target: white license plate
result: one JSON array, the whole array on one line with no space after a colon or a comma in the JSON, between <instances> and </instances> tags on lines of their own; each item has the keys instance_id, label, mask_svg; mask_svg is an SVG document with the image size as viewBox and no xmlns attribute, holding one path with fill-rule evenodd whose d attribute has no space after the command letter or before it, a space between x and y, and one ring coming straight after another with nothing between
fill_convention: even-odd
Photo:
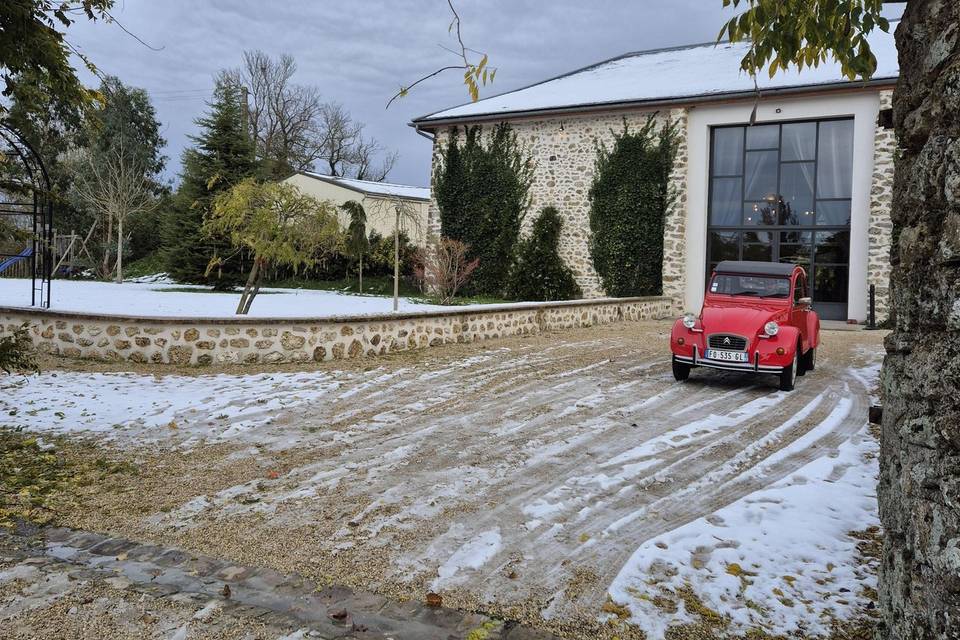
<instances>
[{"instance_id":1,"label":"white license plate","mask_svg":"<svg viewBox=\"0 0 960 640\"><path fill-rule=\"evenodd\" d=\"M738 351L728 351L724 350L706 349L706 358L712 360L738 362L748 362L748 355L746 352Z\"/></svg>"}]
</instances>

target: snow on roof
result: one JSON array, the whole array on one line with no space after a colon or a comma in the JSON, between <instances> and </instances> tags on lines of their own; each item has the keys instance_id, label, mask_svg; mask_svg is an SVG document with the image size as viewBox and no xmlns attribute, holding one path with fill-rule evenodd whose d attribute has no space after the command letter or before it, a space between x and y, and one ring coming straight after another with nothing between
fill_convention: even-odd
<instances>
[{"instance_id":1,"label":"snow on roof","mask_svg":"<svg viewBox=\"0 0 960 640\"><path fill-rule=\"evenodd\" d=\"M523 88L437 112L414 120L414 124L427 124L433 121L464 119L587 106L614 104L670 101L696 98L700 99L752 92L755 88L751 77L740 69L740 64L749 47L747 43L708 43L688 46L630 53ZM757 80L760 90L783 90L851 82L842 76L839 64L829 61L816 68L781 70L771 80L766 73L759 74ZM868 39L879 64L873 80L894 79L900 74L894 35L877 30Z\"/></svg>"},{"instance_id":2,"label":"snow on roof","mask_svg":"<svg viewBox=\"0 0 960 640\"><path fill-rule=\"evenodd\" d=\"M430 188L356 179L304 171L304 175L334 184L369 195L392 196L430 201Z\"/></svg>"}]
</instances>

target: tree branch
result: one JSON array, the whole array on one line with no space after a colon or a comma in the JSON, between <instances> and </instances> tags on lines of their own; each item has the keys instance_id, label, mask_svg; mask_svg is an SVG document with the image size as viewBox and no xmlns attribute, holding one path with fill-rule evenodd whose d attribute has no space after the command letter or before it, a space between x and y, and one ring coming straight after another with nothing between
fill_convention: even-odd
<instances>
[{"instance_id":1,"label":"tree branch","mask_svg":"<svg viewBox=\"0 0 960 640\"><path fill-rule=\"evenodd\" d=\"M389 108L397 99L405 97L412 88L446 71L453 70L464 70L464 82L473 101L477 101L479 97L479 88L493 82L496 74L496 69L488 66L488 55L466 46L463 40L461 28L461 19L454 5L452 0L447 0L448 7L453 17L447 32L455 32L456 39L459 46L459 52L443 45L438 46L462 59L463 64L445 66L425 75L408 85L401 87L386 103L385 110ZM470 52L481 56L480 62L475 63L470 60Z\"/></svg>"}]
</instances>

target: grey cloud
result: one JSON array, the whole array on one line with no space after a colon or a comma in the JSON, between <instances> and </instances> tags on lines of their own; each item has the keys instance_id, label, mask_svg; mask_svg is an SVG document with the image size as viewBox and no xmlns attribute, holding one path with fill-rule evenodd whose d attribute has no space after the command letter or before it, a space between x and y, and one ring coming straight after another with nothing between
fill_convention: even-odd
<instances>
[{"instance_id":1,"label":"grey cloud","mask_svg":"<svg viewBox=\"0 0 960 640\"><path fill-rule=\"evenodd\" d=\"M434 79L385 111L386 101L400 85L455 59L437 44L455 44L447 32L449 17L444 0L368 0L349 3L321 1L301 2L218 0L129 0L118 3L116 17L129 29L162 51L151 51L123 33L115 24L78 24L68 36L104 71L151 92L165 131L172 170L177 170L181 150L189 145L188 135L196 132L193 119L203 113L216 71L239 65L242 50L257 48L274 55L290 52L299 62L298 82L318 86L325 99L343 103L355 117L367 123L368 133L401 155L390 180L422 185L429 183L430 144L406 125L414 117L467 101L467 94L456 71ZM707 41L715 38L724 16L720 0L677 0L667 3L644 0L601 1L464 0L456 4L463 19L464 38L469 46L487 51L498 70L496 81L483 95L490 95L523 86L627 51Z\"/></svg>"}]
</instances>

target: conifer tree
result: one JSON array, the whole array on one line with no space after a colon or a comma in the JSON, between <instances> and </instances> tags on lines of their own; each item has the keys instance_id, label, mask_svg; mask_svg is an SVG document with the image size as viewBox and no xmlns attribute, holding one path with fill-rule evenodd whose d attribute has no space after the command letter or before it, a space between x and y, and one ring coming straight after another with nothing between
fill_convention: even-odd
<instances>
[{"instance_id":1,"label":"conifer tree","mask_svg":"<svg viewBox=\"0 0 960 640\"><path fill-rule=\"evenodd\" d=\"M611 149L598 143L593 182L588 194L590 203L589 221L591 232L590 250L593 263L607 295L618 297L659 295L662 290L663 245L665 217L674 195L669 188L669 179L677 148L676 123L666 122L657 130L657 121L652 115L639 130L631 131L624 120L624 130L616 135Z\"/></svg>"},{"instance_id":2,"label":"conifer tree","mask_svg":"<svg viewBox=\"0 0 960 640\"><path fill-rule=\"evenodd\" d=\"M344 203L341 207L350 217L346 240L346 250L351 259L358 261L359 268L358 273L358 292L363 293L363 264L364 255L370 251L370 244L366 230L367 218L365 210L359 202L352 200Z\"/></svg>"},{"instance_id":3,"label":"conifer tree","mask_svg":"<svg viewBox=\"0 0 960 640\"><path fill-rule=\"evenodd\" d=\"M201 133L191 138L196 145L183 153L182 182L163 229L165 262L168 273L177 281L211 284L219 288L232 287L240 281L242 269L237 256L223 262L220 267L208 275L204 275L213 256L230 254L230 244L226 238L209 237L203 233L202 228L211 211L213 201L215 197L256 172L257 168L251 143L244 129L240 93L236 85L221 81L216 86L209 114L196 120Z\"/></svg>"},{"instance_id":4,"label":"conifer tree","mask_svg":"<svg viewBox=\"0 0 960 640\"><path fill-rule=\"evenodd\" d=\"M466 289L469 293L499 296L504 294L522 222L530 203L530 191L535 165L507 122L494 126L487 136L479 126L466 128L462 143L456 130L451 130L449 141L443 151L442 161L434 175L433 191L440 211L441 236L463 242L470 247L469 260L479 259L479 265Z\"/></svg>"},{"instance_id":5,"label":"conifer tree","mask_svg":"<svg viewBox=\"0 0 960 640\"><path fill-rule=\"evenodd\" d=\"M575 299L581 296L582 292L575 280L572 272L559 255L558 251L560 234L563 222L557 209L551 205L543 208L534 223L529 237L519 242L517 252L517 259L510 276L507 291L507 298L528 301L545 301Z\"/></svg>"}]
</instances>

